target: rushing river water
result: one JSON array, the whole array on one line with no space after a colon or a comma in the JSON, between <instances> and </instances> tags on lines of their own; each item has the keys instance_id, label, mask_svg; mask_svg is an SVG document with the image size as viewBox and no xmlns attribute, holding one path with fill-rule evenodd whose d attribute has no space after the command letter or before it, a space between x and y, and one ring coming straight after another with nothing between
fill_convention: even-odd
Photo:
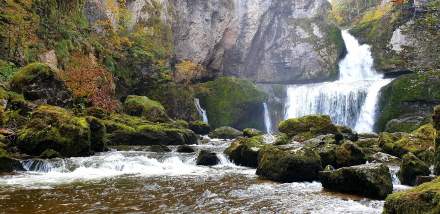
<instances>
[{"instance_id":1,"label":"rushing river water","mask_svg":"<svg viewBox=\"0 0 440 214\"><path fill-rule=\"evenodd\" d=\"M215 167L195 166L196 154L162 153L147 152L148 147L130 147L128 151L114 151L102 153L91 157L62 159L56 159L48 161L23 161L24 166L30 171L0 177L0 213L169 213L327 213L382 213L383 202L349 195L325 192L319 182L307 183L288 183L282 184L260 179L255 174L255 169L237 166L227 160L221 153L229 143L225 141L212 141L208 144L195 146L196 150L205 149L217 152L222 162Z\"/></svg>"}]
</instances>

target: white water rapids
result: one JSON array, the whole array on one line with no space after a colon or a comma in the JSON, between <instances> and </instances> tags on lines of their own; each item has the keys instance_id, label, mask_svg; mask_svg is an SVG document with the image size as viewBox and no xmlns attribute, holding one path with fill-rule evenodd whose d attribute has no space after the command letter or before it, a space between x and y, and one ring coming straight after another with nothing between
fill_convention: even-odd
<instances>
[{"instance_id":1,"label":"white water rapids","mask_svg":"<svg viewBox=\"0 0 440 214\"><path fill-rule=\"evenodd\" d=\"M345 125L355 129L358 132L372 132L375 120L378 95L381 88L391 82L391 79L386 79L373 68L373 60L369 45L360 45L356 38L349 34L348 30L343 30L342 34L347 50L347 56L339 63L340 72L340 76L337 81L302 85L292 85L287 88L287 96L285 118L295 118L312 114L322 114L329 115L336 124Z\"/></svg>"}]
</instances>

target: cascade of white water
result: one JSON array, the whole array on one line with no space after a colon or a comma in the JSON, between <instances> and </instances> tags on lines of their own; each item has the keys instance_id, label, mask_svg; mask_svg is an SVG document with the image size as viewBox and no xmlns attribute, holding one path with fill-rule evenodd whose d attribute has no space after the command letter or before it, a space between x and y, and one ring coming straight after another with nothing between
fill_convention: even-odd
<instances>
[{"instance_id":1,"label":"cascade of white water","mask_svg":"<svg viewBox=\"0 0 440 214\"><path fill-rule=\"evenodd\" d=\"M203 109L200 104L200 100L197 98L194 99L195 106L199 114L202 118L203 122L207 123L209 122L208 119L207 115L206 110Z\"/></svg>"},{"instance_id":2,"label":"cascade of white water","mask_svg":"<svg viewBox=\"0 0 440 214\"><path fill-rule=\"evenodd\" d=\"M383 75L376 72L373 67L373 60L369 45L360 45L356 38L349 34L346 29L341 33L347 49L347 56L339 63L340 71L339 81L301 85L292 85L288 87L287 92L288 98L287 98L285 118L294 118L312 114L324 114L329 115L336 124L346 125L354 129L359 132L371 132L373 129L378 94L381 88L389 83L391 80L387 79L383 79Z\"/></svg>"},{"instance_id":3,"label":"cascade of white water","mask_svg":"<svg viewBox=\"0 0 440 214\"><path fill-rule=\"evenodd\" d=\"M263 103L264 111L264 120L266 129L266 133L271 134L272 132L272 122L270 117L270 113L267 103Z\"/></svg>"}]
</instances>

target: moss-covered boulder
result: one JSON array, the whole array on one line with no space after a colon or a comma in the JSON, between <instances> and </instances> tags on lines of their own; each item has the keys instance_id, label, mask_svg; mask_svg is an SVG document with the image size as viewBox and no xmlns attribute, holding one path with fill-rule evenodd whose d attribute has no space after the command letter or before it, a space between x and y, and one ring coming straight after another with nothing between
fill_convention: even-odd
<instances>
[{"instance_id":1,"label":"moss-covered boulder","mask_svg":"<svg viewBox=\"0 0 440 214\"><path fill-rule=\"evenodd\" d=\"M417 176L426 176L430 174L430 170L428 165L422 161L413 154L411 153L407 153L409 154L404 155L402 159L402 162L400 166L400 170L398 174L400 180L402 184L407 185L413 186L415 185Z\"/></svg>"},{"instance_id":2,"label":"moss-covered boulder","mask_svg":"<svg viewBox=\"0 0 440 214\"><path fill-rule=\"evenodd\" d=\"M258 155L260 150L265 146L262 136L258 136L250 138L239 138L233 141L231 144L224 152L228 157L231 160L238 165L256 168L258 164Z\"/></svg>"},{"instance_id":3,"label":"moss-covered boulder","mask_svg":"<svg viewBox=\"0 0 440 214\"><path fill-rule=\"evenodd\" d=\"M386 199L383 213L386 214L413 214L417 213L432 214L440 213L440 178L438 178L431 182L423 184L417 187L408 190L403 192L399 192L389 195Z\"/></svg>"},{"instance_id":4,"label":"moss-covered boulder","mask_svg":"<svg viewBox=\"0 0 440 214\"><path fill-rule=\"evenodd\" d=\"M429 121L427 117L415 116L410 116L408 117L401 118L395 119L393 119L387 122L385 128L385 132L391 132L389 133L400 132L404 132L409 133L415 130L421 126L425 124L429 123Z\"/></svg>"},{"instance_id":5,"label":"moss-covered boulder","mask_svg":"<svg viewBox=\"0 0 440 214\"><path fill-rule=\"evenodd\" d=\"M393 189L391 175L387 166L381 164L366 164L364 165L346 167L331 171L321 171L319 174L320 180L324 188L330 190L339 192L357 194L368 197L378 199L384 199L388 194L392 193Z\"/></svg>"},{"instance_id":6,"label":"moss-covered boulder","mask_svg":"<svg viewBox=\"0 0 440 214\"><path fill-rule=\"evenodd\" d=\"M58 72L45 64L38 63L34 63L26 66L18 70L10 82L11 89L16 92L24 95L27 100L36 101L52 105L61 106L67 106L71 104L73 99L72 93L67 87L63 80L59 76Z\"/></svg>"},{"instance_id":7,"label":"moss-covered boulder","mask_svg":"<svg viewBox=\"0 0 440 214\"><path fill-rule=\"evenodd\" d=\"M264 134L262 131L252 128L247 128L243 130L243 136L248 137L253 137L260 136Z\"/></svg>"},{"instance_id":8,"label":"moss-covered boulder","mask_svg":"<svg viewBox=\"0 0 440 214\"><path fill-rule=\"evenodd\" d=\"M13 158L2 148L0 148L0 173L7 173L15 171L20 171L24 170L22 165L19 160Z\"/></svg>"},{"instance_id":9,"label":"moss-covered boulder","mask_svg":"<svg viewBox=\"0 0 440 214\"><path fill-rule=\"evenodd\" d=\"M213 166L218 164L220 161L220 159L218 158L216 153L205 150L201 150L203 151L200 151L196 161L197 166L198 165L209 166Z\"/></svg>"},{"instance_id":10,"label":"moss-covered boulder","mask_svg":"<svg viewBox=\"0 0 440 214\"><path fill-rule=\"evenodd\" d=\"M323 115L310 115L305 117L290 119L281 122L278 127L280 132L287 134L290 138L294 138L298 141L304 141L312 138L319 135L334 134L338 133L338 129L332 122L329 116Z\"/></svg>"},{"instance_id":11,"label":"moss-covered boulder","mask_svg":"<svg viewBox=\"0 0 440 214\"><path fill-rule=\"evenodd\" d=\"M289 149L285 150L274 146L266 146L259 152L257 169L256 174L264 178L281 182L297 182L318 180L318 172L322 170L322 167L320 157L316 152L309 148L295 149Z\"/></svg>"},{"instance_id":12,"label":"moss-covered boulder","mask_svg":"<svg viewBox=\"0 0 440 214\"><path fill-rule=\"evenodd\" d=\"M107 135L110 145L157 145L161 144L166 145L172 145L195 144L197 143L197 136L193 131L180 127L173 123L152 123L142 118L121 114L113 114L108 117L103 119L103 123L105 124L107 131Z\"/></svg>"},{"instance_id":13,"label":"moss-covered boulder","mask_svg":"<svg viewBox=\"0 0 440 214\"><path fill-rule=\"evenodd\" d=\"M86 117L86 119L87 123L88 122L91 134L90 133L91 148L93 151L98 152L102 152L106 150L107 141L106 137L107 131L106 132L106 127L103 121L94 117L90 116Z\"/></svg>"},{"instance_id":14,"label":"moss-covered boulder","mask_svg":"<svg viewBox=\"0 0 440 214\"><path fill-rule=\"evenodd\" d=\"M199 85L198 96L200 99L201 104L207 112L210 124L214 128L225 126L230 126L241 130L245 128L255 128L261 130L265 129L263 114L264 111L263 104L267 97L265 93L259 90L252 82L231 77L222 77L215 80Z\"/></svg>"},{"instance_id":15,"label":"moss-covered boulder","mask_svg":"<svg viewBox=\"0 0 440 214\"><path fill-rule=\"evenodd\" d=\"M432 114L432 110L436 103L440 103L440 71L432 71L401 76L383 88L382 88L379 99L379 107L380 111L377 123L376 123L378 131L384 131L390 120L392 124L388 124L389 128L405 131L413 131L417 126L415 125L425 124L429 122L430 116ZM393 119L397 119L401 121L407 121L404 123L400 123L399 127L392 127ZM414 120L419 117L421 119Z\"/></svg>"},{"instance_id":16,"label":"moss-covered boulder","mask_svg":"<svg viewBox=\"0 0 440 214\"><path fill-rule=\"evenodd\" d=\"M435 148L434 167L434 174L436 175L440 175L440 106L436 106L434 109L433 119L433 123L434 127L437 131L437 137L435 141Z\"/></svg>"},{"instance_id":17,"label":"moss-covered boulder","mask_svg":"<svg viewBox=\"0 0 440 214\"><path fill-rule=\"evenodd\" d=\"M209 135L210 138L227 139L233 139L243 135L244 134L240 131L231 127L220 127L211 132Z\"/></svg>"},{"instance_id":18,"label":"moss-covered boulder","mask_svg":"<svg viewBox=\"0 0 440 214\"><path fill-rule=\"evenodd\" d=\"M436 131L431 124L428 124L423 126L409 134L403 133L381 133L379 140L380 141L380 145L386 153L399 157L403 157L403 155L410 152L414 154L419 158L425 162L429 164L433 162L434 154L434 147L435 139L437 135Z\"/></svg>"},{"instance_id":19,"label":"moss-covered boulder","mask_svg":"<svg viewBox=\"0 0 440 214\"><path fill-rule=\"evenodd\" d=\"M193 121L189 123L189 129L190 129L196 133L196 134L205 135L209 134L209 133L211 130L211 128L209 124L202 121Z\"/></svg>"},{"instance_id":20,"label":"moss-covered boulder","mask_svg":"<svg viewBox=\"0 0 440 214\"><path fill-rule=\"evenodd\" d=\"M135 116L143 117L152 122L169 122L170 120L166 113L165 109L159 102L152 100L147 97L143 96L139 96L131 95L126 98L126 99L124 103L124 110L128 115Z\"/></svg>"},{"instance_id":21,"label":"moss-covered boulder","mask_svg":"<svg viewBox=\"0 0 440 214\"><path fill-rule=\"evenodd\" d=\"M332 143L322 143L315 147L314 147L317 152L321 158L322 166L324 167L328 165L338 168L357 165L364 164L366 161L366 156L362 150L356 144L347 141L341 145L337 145Z\"/></svg>"},{"instance_id":22,"label":"moss-covered boulder","mask_svg":"<svg viewBox=\"0 0 440 214\"><path fill-rule=\"evenodd\" d=\"M18 136L18 147L24 152L28 154L37 156L48 149L52 149L58 152L65 157L90 155L91 153L90 128L86 118L76 117L70 112L62 108L46 105L42 105L33 111L31 120L29 122L24 128L19 131Z\"/></svg>"}]
</instances>

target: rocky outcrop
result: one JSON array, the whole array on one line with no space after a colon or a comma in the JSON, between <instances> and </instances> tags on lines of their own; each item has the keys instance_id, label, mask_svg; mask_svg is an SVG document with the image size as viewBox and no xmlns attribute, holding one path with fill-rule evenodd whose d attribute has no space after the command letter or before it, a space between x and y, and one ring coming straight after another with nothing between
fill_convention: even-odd
<instances>
[{"instance_id":1,"label":"rocky outcrop","mask_svg":"<svg viewBox=\"0 0 440 214\"><path fill-rule=\"evenodd\" d=\"M392 193L393 188L392 184L391 175L388 168L384 165L380 164L365 164L367 165L362 165L342 168L337 170L330 171L328 170L320 172L320 180L324 188L335 191L347 193L351 193L378 199L384 199L388 194Z\"/></svg>"},{"instance_id":2,"label":"rocky outcrop","mask_svg":"<svg viewBox=\"0 0 440 214\"><path fill-rule=\"evenodd\" d=\"M190 129L196 133L196 134L205 135L210 134L208 133L212 130L211 129L210 125L202 121L193 121L189 123L189 129Z\"/></svg>"},{"instance_id":3,"label":"rocky outcrop","mask_svg":"<svg viewBox=\"0 0 440 214\"><path fill-rule=\"evenodd\" d=\"M440 178L438 178L431 182L425 183L417 187L402 192L398 192L388 196L386 199L383 214L393 214L397 213L402 214L427 213L440 213L440 201L438 200L440 197Z\"/></svg>"},{"instance_id":4,"label":"rocky outcrop","mask_svg":"<svg viewBox=\"0 0 440 214\"><path fill-rule=\"evenodd\" d=\"M316 152L311 149L306 148L292 149L284 149L271 146L263 148L259 153L258 158L258 165L256 174L264 178L281 182L297 182L318 180L318 172L322 170L321 161L320 156Z\"/></svg>"}]
</instances>

